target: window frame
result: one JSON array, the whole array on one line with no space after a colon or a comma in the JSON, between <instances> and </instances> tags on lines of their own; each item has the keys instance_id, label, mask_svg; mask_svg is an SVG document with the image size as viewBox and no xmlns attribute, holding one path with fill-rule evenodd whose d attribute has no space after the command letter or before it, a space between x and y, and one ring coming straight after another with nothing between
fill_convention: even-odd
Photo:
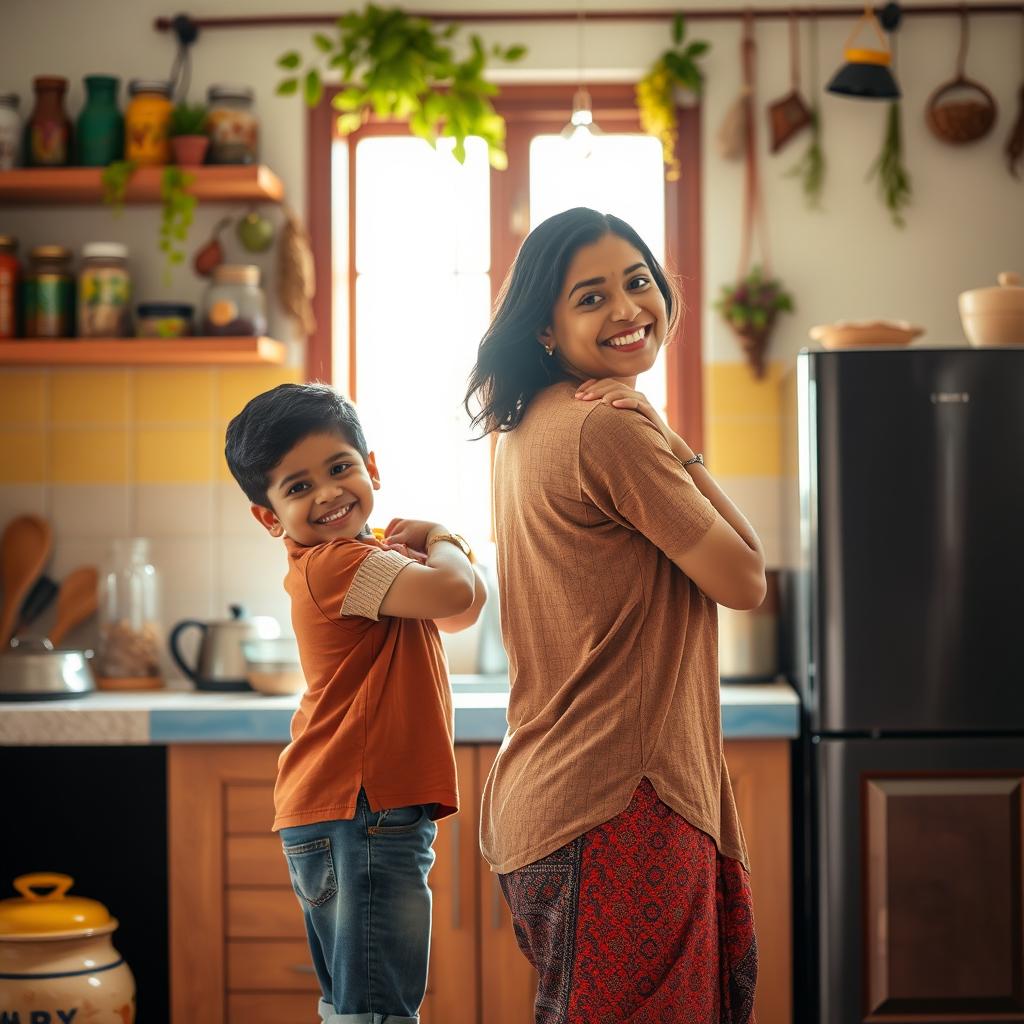
<instances>
[{"instance_id":1,"label":"window frame","mask_svg":"<svg viewBox=\"0 0 1024 1024\"><path fill-rule=\"evenodd\" d=\"M677 149L685 171L677 182L665 182L666 262L683 285L685 313L666 355L667 409L670 423L696 451L703 448L703 302L701 196L701 106L677 107L679 134ZM491 170L491 281L493 301L525 236L513 227L516 208L528 202L529 146L533 134L561 131L572 108L573 84L504 85L494 105L506 121L509 165L505 171ZM339 88L328 88L321 103L308 111L307 221L315 263L316 292L313 304L318 329L307 339L306 378L331 381L334 310L332 228L334 216L331 179L332 147L337 139L336 116L330 101ZM373 136L409 134L405 123L370 118L363 127L345 138L348 146L349 266L349 332L348 377L353 398L357 398L358 371L355 347L355 147L361 139ZM607 131L641 131L631 83L606 83L589 86L597 123Z\"/></svg>"}]
</instances>

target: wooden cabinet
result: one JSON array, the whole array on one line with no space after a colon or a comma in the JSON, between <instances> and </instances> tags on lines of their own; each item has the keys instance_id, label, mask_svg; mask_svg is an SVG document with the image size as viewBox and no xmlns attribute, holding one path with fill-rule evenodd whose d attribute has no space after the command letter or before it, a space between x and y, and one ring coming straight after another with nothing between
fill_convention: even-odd
<instances>
[{"instance_id":1,"label":"wooden cabinet","mask_svg":"<svg viewBox=\"0 0 1024 1024\"><path fill-rule=\"evenodd\" d=\"M302 915L290 886L278 836L271 834L273 781L280 747L268 745L171 747L168 757L171 986L171 1024L310 1024L319 990L307 950ZM497 879L480 856L478 848L480 792L498 746L459 745L457 759L462 806L461 814L439 823L435 866L429 879L433 897L433 931L427 995L421 1012L423 1024L532 1024L536 975L518 948ZM791 1024L791 980L789 750L787 741L738 741L726 743L726 754L750 851L761 968L756 1005L759 1024Z\"/></svg>"}]
</instances>

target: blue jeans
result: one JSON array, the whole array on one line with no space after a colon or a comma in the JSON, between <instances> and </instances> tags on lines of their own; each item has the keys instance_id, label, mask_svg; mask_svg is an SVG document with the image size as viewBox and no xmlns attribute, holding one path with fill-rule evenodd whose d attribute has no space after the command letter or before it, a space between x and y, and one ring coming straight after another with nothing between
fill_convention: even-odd
<instances>
[{"instance_id":1,"label":"blue jeans","mask_svg":"<svg viewBox=\"0 0 1024 1024\"><path fill-rule=\"evenodd\" d=\"M431 916L431 894L426 881L435 856L432 846L437 830L428 805L371 811L364 791L360 790L354 819L329 821L280 829L292 885L302 907L313 964L323 993L318 1012L325 1024L415 1024L426 988Z\"/></svg>"}]
</instances>

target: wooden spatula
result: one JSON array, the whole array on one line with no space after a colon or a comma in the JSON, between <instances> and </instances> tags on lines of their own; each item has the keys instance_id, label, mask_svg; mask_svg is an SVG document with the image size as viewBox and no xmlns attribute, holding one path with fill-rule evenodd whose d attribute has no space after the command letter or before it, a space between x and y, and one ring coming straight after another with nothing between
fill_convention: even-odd
<instances>
[{"instance_id":1,"label":"wooden spatula","mask_svg":"<svg viewBox=\"0 0 1024 1024\"><path fill-rule=\"evenodd\" d=\"M43 571L51 550L52 536L48 522L39 516L25 515L17 517L9 522L0 541L0 578L3 590L3 601L0 607L0 651L6 650L13 631L18 613L27 594Z\"/></svg>"},{"instance_id":2,"label":"wooden spatula","mask_svg":"<svg viewBox=\"0 0 1024 1024\"><path fill-rule=\"evenodd\" d=\"M76 569L69 573L61 584L57 599L57 618L49 636L52 645L56 648L67 632L96 612L98 604L98 573L96 567L88 566Z\"/></svg>"}]
</instances>

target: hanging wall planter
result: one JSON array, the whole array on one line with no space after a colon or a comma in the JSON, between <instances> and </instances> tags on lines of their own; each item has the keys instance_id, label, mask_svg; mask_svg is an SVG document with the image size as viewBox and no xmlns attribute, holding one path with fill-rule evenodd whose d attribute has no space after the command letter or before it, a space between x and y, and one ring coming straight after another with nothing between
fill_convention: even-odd
<instances>
[{"instance_id":1,"label":"hanging wall planter","mask_svg":"<svg viewBox=\"0 0 1024 1024\"><path fill-rule=\"evenodd\" d=\"M486 142L491 165L500 169L508 165L504 148L505 124L490 102L499 89L483 77L489 57L509 63L519 60L526 53L525 46L493 47L488 52L479 36L470 36L471 53L464 60L457 60L449 44L459 29L452 23L443 28L399 9L382 9L370 3L363 12L353 12L338 18L336 35L314 34L315 53L302 72L303 55L293 50L279 57L277 66L290 73L276 88L280 96L301 92L308 106L316 106L322 98L325 74L337 73L346 87L333 98L332 104L340 113L337 129L344 136L356 130L372 115L405 121L413 134L435 145L440 136L454 139L453 156L464 162L466 138L477 135Z\"/></svg>"}]
</instances>

